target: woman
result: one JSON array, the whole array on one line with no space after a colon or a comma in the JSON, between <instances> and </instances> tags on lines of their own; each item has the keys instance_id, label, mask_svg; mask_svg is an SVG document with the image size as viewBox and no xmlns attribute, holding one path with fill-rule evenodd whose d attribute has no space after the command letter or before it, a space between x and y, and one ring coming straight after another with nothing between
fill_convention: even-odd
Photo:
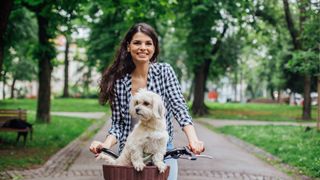
<instances>
[{"instance_id":1,"label":"woman","mask_svg":"<svg viewBox=\"0 0 320 180\"><path fill-rule=\"evenodd\" d=\"M126 34L116 55L114 63L104 72L100 84L100 96L99 100L101 104L110 103L112 108L112 125L109 134L104 142L94 143L90 146L90 150L95 154L100 152L101 147L110 148L119 141L119 152L123 149L127 136L134 126L136 122L131 117L129 113L129 103L132 96L141 88L146 88L160 95L163 99L167 112L166 117L168 133L170 137L168 142L167 149L173 149L173 129L172 114L179 123L186 135L188 140L190 150L195 153L199 154L204 151L204 143L198 139L190 116L177 79L173 70L169 64L156 63L159 52L159 45L157 35L154 30L150 25L143 23L137 23ZM177 179L177 160L171 159L166 162L170 167L169 179Z\"/></svg>"}]
</instances>

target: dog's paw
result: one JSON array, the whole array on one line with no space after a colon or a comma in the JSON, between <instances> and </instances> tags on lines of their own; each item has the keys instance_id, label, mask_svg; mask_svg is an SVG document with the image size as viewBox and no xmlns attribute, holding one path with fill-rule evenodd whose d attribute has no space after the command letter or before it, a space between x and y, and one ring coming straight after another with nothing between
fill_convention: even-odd
<instances>
[{"instance_id":1,"label":"dog's paw","mask_svg":"<svg viewBox=\"0 0 320 180\"><path fill-rule=\"evenodd\" d=\"M166 172L165 171L167 167L166 164L162 162L159 162L155 164L157 167L160 173Z\"/></svg>"},{"instance_id":2,"label":"dog's paw","mask_svg":"<svg viewBox=\"0 0 320 180\"><path fill-rule=\"evenodd\" d=\"M143 162L135 162L137 163L133 163L133 165L135 169L135 170L140 171L142 171L144 169L145 165Z\"/></svg>"}]
</instances>

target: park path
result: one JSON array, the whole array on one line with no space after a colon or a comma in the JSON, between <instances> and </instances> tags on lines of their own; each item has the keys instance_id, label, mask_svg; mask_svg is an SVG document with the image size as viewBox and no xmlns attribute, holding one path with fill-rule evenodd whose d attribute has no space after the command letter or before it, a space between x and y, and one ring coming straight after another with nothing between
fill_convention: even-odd
<instances>
[{"instance_id":1,"label":"park path","mask_svg":"<svg viewBox=\"0 0 320 180\"><path fill-rule=\"evenodd\" d=\"M238 179L283 179L288 180L293 178L278 170L272 166L258 158L240 146L233 143L230 139L223 135L213 132L209 130L199 123L195 122L195 125L199 138L205 142L206 148L205 154L211 155L215 159L198 159L197 161L179 160L179 180L193 180ZM92 139L86 140L79 138L60 151L49 160L42 168L35 170L29 170L22 172L9 172L10 175L23 176L27 179L38 180L60 180L64 179L73 180L103 180L102 171L102 161L96 161L88 148L93 139L103 141L110 125L108 120L99 131L95 135ZM186 137L175 122L175 146L184 146L187 144ZM86 114L97 119L102 118L102 114ZM95 127L91 127L88 131L94 131ZM69 115L73 114L64 113L64 115ZM249 120L247 124L252 123Z\"/></svg>"}]
</instances>

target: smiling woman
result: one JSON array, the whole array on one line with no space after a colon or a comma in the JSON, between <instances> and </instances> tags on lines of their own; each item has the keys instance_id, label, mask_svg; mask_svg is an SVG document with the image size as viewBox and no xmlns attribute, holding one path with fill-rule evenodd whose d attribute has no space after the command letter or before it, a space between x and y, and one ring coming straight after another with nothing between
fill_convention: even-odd
<instances>
[{"instance_id":1,"label":"smiling woman","mask_svg":"<svg viewBox=\"0 0 320 180\"><path fill-rule=\"evenodd\" d=\"M204 151L204 146L203 142L199 140L194 129L191 116L189 115L187 106L181 91L180 85L172 68L169 64L160 63L156 63L159 52L159 47L157 35L154 29L149 25L145 23L139 23L132 26L121 43L119 51L116 54L114 63L104 72L100 84L100 103L104 104L108 102L111 104L112 114L111 118L112 124L107 137L104 142L100 142L94 141L90 147L91 151L96 154L100 152L103 147L108 149L119 141L119 153L123 149L129 135L138 122L129 113L129 108L130 100L135 96L139 89L144 88L159 95L164 103L166 111L165 117L166 123L166 132L170 137L164 148L168 150L173 149L173 124L172 120L174 116L187 136L189 142L188 146L194 153L198 154ZM169 180L173 180L177 179L177 160L165 160L166 164L170 166ZM148 107L149 102L141 102Z\"/></svg>"}]
</instances>

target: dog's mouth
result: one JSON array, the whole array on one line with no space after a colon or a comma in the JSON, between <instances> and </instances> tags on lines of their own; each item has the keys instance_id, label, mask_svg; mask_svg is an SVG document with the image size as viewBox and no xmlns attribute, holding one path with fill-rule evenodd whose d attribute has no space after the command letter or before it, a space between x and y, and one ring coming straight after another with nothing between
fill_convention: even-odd
<instances>
[{"instance_id":1,"label":"dog's mouth","mask_svg":"<svg viewBox=\"0 0 320 180\"><path fill-rule=\"evenodd\" d=\"M142 113L139 112L135 113L139 116L145 117L144 116Z\"/></svg>"}]
</instances>

